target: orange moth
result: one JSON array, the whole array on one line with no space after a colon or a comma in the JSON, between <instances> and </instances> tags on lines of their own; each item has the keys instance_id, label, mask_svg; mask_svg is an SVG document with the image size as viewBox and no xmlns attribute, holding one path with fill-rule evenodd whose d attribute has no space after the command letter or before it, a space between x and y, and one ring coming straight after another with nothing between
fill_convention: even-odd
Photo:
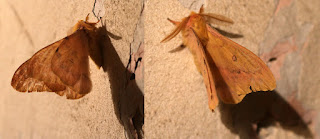
<instances>
[{"instance_id":1,"label":"orange moth","mask_svg":"<svg viewBox=\"0 0 320 139\"><path fill-rule=\"evenodd\" d=\"M72 28L72 34L40 50L18 68L14 74L11 83L12 87L21 92L54 92L61 96L65 94L68 99L77 99L82 97L91 91L92 85L89 70L89 62L88 55L93 59L98 59L96 63L100 68L101 62L99 58L90 55L98 52L92 48L96 45L95 38L97 28L95 26L100 20L96 23L92 23L88 22L88 15L85 21L81 20Z\"/></svg>"},{"instance_id":2,"label":"orange moth","mask_svg":"<svg viewBox=\"0 0 320 139\"><path fill-rule=\"evenodd\" d=\"M206 23L206 18L214 19L223 22L232 23L234 22L230 19L221 15L203 13L203 7L201 7L199 13L192 12L188 17L183 18L181 22L175 21L168 19L171 22L176 25L175 30L160 42L166 42L174 38L181 30L183 38L183 44L189 48L194 57L194 61L197 68L204 78L204 82L207 90L209 107L213 111L219 103L218 96L224 103L231 104L236 104L242 101L246 94L253 92L273 90L276 86L276 82L272 73L263 61L253 53L244 47L219 34L216 30Z\"/></svg>"}]
</instances>

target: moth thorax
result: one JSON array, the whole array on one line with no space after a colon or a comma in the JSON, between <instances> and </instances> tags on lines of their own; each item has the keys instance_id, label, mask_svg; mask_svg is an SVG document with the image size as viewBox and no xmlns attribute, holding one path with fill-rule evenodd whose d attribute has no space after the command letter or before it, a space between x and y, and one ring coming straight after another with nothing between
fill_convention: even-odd
<instances>
[{"instance_id":1,"label":"moth thorax","mask_svg":"<svg viewBox=\"0 0 320 139\"><path fill-rule=\"evenodd\" d=\"M95 24L96 23L89 23L85 21L81 20L79 20L76 25L72 28L72 33L80 29L84 29L90 31L94 31L96 29Z\"/></svg>"},{"instance_id":2,"label":"moth thorax","mask_svg":"<svg viewBox=\"0 0 320 139\"><path fill-rule=\"evenodd\" d=\"M206 28L201 27L199 28L193 28L193 29L195 33L196 37L198 37L198 38L202 44L202 45L206 46L209 39L208 34Z\"/></svg>"},{"instance_id":3,"label":"moth thorax","mask_svg":"<svg viewBox=\"0 0 320 139\"><path fill-rule=\"evenodd\" d=\"M198 17L193 19L194 21L192 25L192 27L193 31L197 34L196 35L199 39L203 45L206 45L209 39L208 36L208 34L205 21L204 20L204 19L199 16Z\"/></svg>"},{"instance_id":4,"label":"moth thorax","mask_svg":"<svg viewBox=\"0 0 320 139\"><path fill-rule=\"evenodd\" d=\"M87 30L92 31L96 29L95 25L97 24L95 23L91 23L84 21L82 21L80 25L81 25L81 27Z\"/></svg>"}]
</instances>

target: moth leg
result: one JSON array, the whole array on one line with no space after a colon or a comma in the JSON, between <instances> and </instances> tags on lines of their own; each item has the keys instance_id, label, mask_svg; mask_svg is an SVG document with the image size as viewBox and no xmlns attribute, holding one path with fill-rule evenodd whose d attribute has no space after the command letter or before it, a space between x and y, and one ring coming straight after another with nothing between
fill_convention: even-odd
<instances>
[{"instance_id":1,"label":"moth leg","mask_svg":"<svg viewBox=\"0 0 320 139\"><path fill-rule=\"evenodd\" d=\"M204 11L203 4L199 10L199 13L203 13Z\"/></svg>"},{"instance_id":2,"label":"moth leg","mask_svg":"<svg viewBox=\"0 0 320 139\"><path fill-rule=\"evenodd\" d=\"M85 21L86 23L89 19L89 15L91 13L88 13L88 15L86 17Z\"/></svg>"},{"instance_id":3,"label":"moth leg","mask_svg":"<svg viewBox=\"0 0 320 139\"><path fill-rule=\"evenodd\" d=\"M166 19L172 23L177 26L178 25L182 22L172 20L169 18Z\"/></svg>"}]
</instances>

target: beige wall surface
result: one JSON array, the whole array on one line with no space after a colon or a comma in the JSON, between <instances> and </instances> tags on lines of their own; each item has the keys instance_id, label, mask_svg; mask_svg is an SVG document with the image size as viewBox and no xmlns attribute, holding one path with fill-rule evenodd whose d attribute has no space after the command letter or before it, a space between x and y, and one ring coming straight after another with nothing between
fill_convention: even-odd
<instances>
[{"instance_id":1,"label":"beige wall surface","mask_svg":"<svg viewBox=\"0 0 320 139\"><path fill-rule=\"evenodd\" d=\"M320 49L320 0L265 0L257 1L243 0L239 1L229 0L109 0L27 0L23 1L13 0L0 0L0 86L2 90L0 100L0 138L132 138L132 133L137 131L140 138L232 138L320 138L320 73L319 69ZM182 38L181 33L167 43L159 42L175 28L167 19L180 20L189 15L191 11L198 11L203 4L206 12L220 14L230 18L236 23L232 25L210 24L223 34L252 51L265 61L272 71L277 81L277 87L275 91L254 93L247 95L243 101L237 105L229 105L220 103L215 112L209 111L206 90L201 74L197 70L191 54L188 49L173 53L171 51L182 44ZM82 98L75 100L68 100L53 93L19 93L11 87L10 83L15 70L35 53L42 48L65 37L69 29L79 20L84 20L89 12L90 21L94 22L98 20L92 12L96 2L95 9L103 19L97 26L104 32L100 43L104 46L102 50L103 62L102 68L98 69L90 59L90 71L93 87L91 92Z\"/></svg>"}]
</instances>

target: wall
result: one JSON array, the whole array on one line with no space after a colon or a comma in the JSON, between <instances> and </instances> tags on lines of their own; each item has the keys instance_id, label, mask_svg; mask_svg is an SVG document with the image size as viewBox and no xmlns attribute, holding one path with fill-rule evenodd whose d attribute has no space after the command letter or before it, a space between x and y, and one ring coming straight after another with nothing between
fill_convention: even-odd
<instances>
[{"instance_id":1,"label":"wall","mask_svg":"<svg viewBox=\"0 0 320 139\"><path fill-rule=\"evenodd\" d=\"M113 0L68 1L64 0L58 1L49 0L45 1L29 0L24 1L10 0L0 0L0 56L1 66L0 71L2 94L0 98L0 138L131 138L138 132L137 136L148 138L299 138L319 138L320 98L319 85L320 81L319 62L320 51L319 42L320 33L319 0L269 0L255 1L243 0L239 1L225 0L221 1L197 0L164 0L160 1L152 0L133 0L129 1ZM203 3L206 12L220 14L231 18L236 23L232 25L213 24L222 34L252 51L263 59L271 69L277 81L277 87L275 91L254 93L247 95L239 105L229 105L220 103L215 112L211 112L208 107L207 96L203 79L195 67L191 53L186 49L173 53L169 52L182 44L181 34L167 43L159 42L175 28L167 19L179 20L189 15L191 11L197 11ZM19 93L10 86L12 76L18 67L40 49L66 36L67 31L79 20L83 20L89 12L91 22L97 21L92 11L97 9L102 19L98 25L99 29L99 38L102 48L103 65L99 70L90 59L90 70L93 88L89 94L79 100L68 100L53 93Z\"/></svg>"}]
</instances>

